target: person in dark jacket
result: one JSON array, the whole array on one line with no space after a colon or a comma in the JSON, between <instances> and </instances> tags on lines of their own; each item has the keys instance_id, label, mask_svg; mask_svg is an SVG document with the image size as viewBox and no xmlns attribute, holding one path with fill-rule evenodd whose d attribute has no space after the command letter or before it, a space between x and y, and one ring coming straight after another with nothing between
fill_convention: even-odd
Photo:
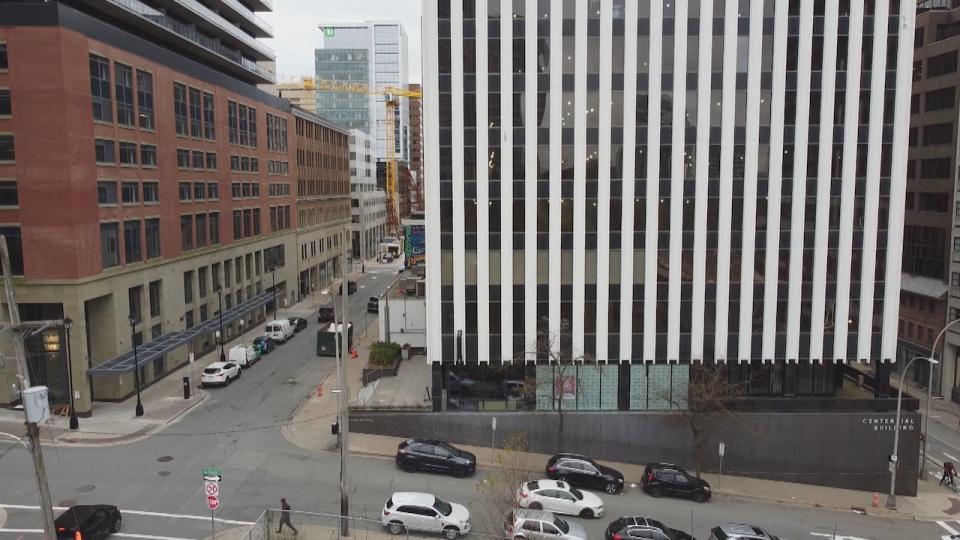
<instances>
[{"instance_id":1,"label":"person in dark jacket","mask_svg":"<svg viewBox=\"0 0 960 540\"><path fill-rule=\"evenodd\" d=\"M285 525L293 531L294 535L298 535L298 530L293 526L290 520L290 513L291 507L287 502L285 498L281 498L281 510L282 508L281 517L277 532L278 533L282 532L283 526Z\"/></svg>"},{"instance_id":2,"label":"person in dark jacket","mask_svg":"<svg viewBox=\"0 0 960 540\"><path fill-rule=\"evenodd\" d=\"M952 462L945 462L943 465L943 472L940 481L939 485L943 485L944 481L948 481L946 482L955 489L956 487L954 480L954 478L956 475L956 470Z\"/></svg>"}]
</instances>

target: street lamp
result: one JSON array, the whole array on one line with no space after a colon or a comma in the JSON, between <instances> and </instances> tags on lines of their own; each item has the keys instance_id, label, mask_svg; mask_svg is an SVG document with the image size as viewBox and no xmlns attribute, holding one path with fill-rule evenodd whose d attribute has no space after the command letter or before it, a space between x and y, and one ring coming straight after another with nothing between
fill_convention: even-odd
<instances>
[{"instance_id":1,"label":"street lamp","mask_svg":"<svg viewBox=\"0 0 960 540\"><path fill-rule=\"evenodd\" d=\"M222 289L218 284L216 291L218 295L219 315L219 330L215 333L220 347L220 361L225 363L226 359L224 352L223 335L224 337L223 328L223 314L222 293Z\"/></svg>"},{"instance_id":2,"label":"street lamp","mask_svg":"<svg viewBox=\"0 0 960 540\"><path fill-rule=\"evenodd\" d=\"M921 480L924 479L924 475L926 463L927 433L930 416L930 404L932 399L933 367L931 366L929 373L927 399L925 407L926 411L923 420L923 432L921 444L921 458L918 475ZM960 319L956 319L946 324L937 337L931 349L931 358L936 355L938 342L944 337L947 330L955 324L960 323ZM939 358L943 358L942 352Z\"/></svg>"},{"instance_id":3,"label":"street lamp","mask_svg":"<svg viewBox=\"0 0 960 540\"><path fill-rule=\"evenodd\" d=\"M135 335L135 328L137 321L131 313L128 319L131 326L131 338L135 360L134 371L135 384L137 395L137 401L135 411L135 417L141 417L144 415L144 411L141 399L140 391L139 368L139 364L136 340Z\"/></svg>"},{"instance_id":4,"label":"street lamp","mask_svg":"<svg viewBox=\"0 0 960 540\"><path fill-rule=\"evenodd\" d=\"M75 410L72 364L70 346L70 332L73 322L71 318L66 317L63 322L66 335L66 355L68 371L68 377L69 405L70 409L69 430L77 430L79 426L77 416Z\"/></svg>"},{"instance_id":5,"label":"street lamp","mask_svg":"<svg viewBox=\"0 0 960 540\"><path fill-rule=\"evenodd\" d=\"M271 270L272 280L273 285L271 289L272 290L273 306L273 319L276 320L277 318L277 312L276 291L275 268Z\"/></svg>"},{"instance_id":6,"label":"street lamp","mask_svg":"<svg viewBox=\"0 0 960 540\"><path fill-rule=\"evenodd\" d=\"M245 345L244 335L243 326L244 328L245 319L245 315L239 320L238 325L239 323L239 329L240 341L242 345Z\"/></svg>"},{"instance_id":7,"label":"street lamp","mask_svg":"<svg viewBox=\"0 0 960 540\"><path fill-rule=\"evenodd\" d=\"M896 481L896 474L898 466L898 460L897 456L900 430L900 419L902 396L904 392L905 377L912 363L919 359L925 360L933 366L940 362L932 358L922 357L918 356L911 359L907 364L902 372L897 399L897 404L894 431L894 441L893 452L890 458L891 463L890 468L891 479L890 490L886 503L886 507L891 510L896 510L896 497L895 493Z\"/></svg>"}]
</instances>

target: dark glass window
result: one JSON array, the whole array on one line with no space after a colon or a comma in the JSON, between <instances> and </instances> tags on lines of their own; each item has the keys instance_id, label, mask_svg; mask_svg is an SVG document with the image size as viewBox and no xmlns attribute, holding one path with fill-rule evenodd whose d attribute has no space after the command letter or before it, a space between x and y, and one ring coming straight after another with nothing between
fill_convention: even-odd
<instances>
[{"instance_id":1,"label":"dark glass window","mask_svg":"<svg viewBox=\"0 0 960 540\"><path fill-rule=\"evenodd\" d=\"M11 272L15 275L24 275L24 266L21 231L20 226L8 226L6 227L0 227L0 236L6 237L11 264Z\"/></svg>"},{"instance_id":2,"label":"dark glass window","mask_svg":"<svg viewBox=\"0 0 960 540\"><path fill-rule=\"evenodd\" d=\"M186 149L177 149L177 164L178 168L185 169L190 167L190 151Z\"/></svg>"},{"instance_id":3,"label":"dark glass window","mask_svg":"<svg viewBox=\"0 0 960 540\"><path fill-rule=\"evenodd\" d=\"M143 199L144 203L154 203L159 202L159 184L156 182L144 182L142 186L143 195Z\"/></svg>"},{"instance_id":4,"label":"dark glass window","mask_svg":"<svg viewBox=\"0 0 960 540\"><path fill-rule=\"evenodd\" d=\"M19 202L18 198L17 183L16 181L0 181L0 206L18 206Z\"/></svg>"},{"instance_id":5,"label":"dark glass window","mask_svg":"<svg viewBox=\"0 0 960 540\"><path fill-rule=\"evenodd\" d=\"M147 167L157 167L157 147L153 145L141 145L140 150L140 161L142 166Z\"/></svg>"},{"instance_id":6,"label":"dark glass window","mask_svg":"<svg viewBox=\"0 0 960 540\"><path fill-rule=\"evenodd\" d=\"M122 200L123 203L135 203L139 202L139 183L135 182L123 182L121 186Z\"/></svg>"},{"instance_id":7,"label":"dark glass window","mask_svg":"<svg viewBox=\"0 0 960 540\"><path fill-rule=\"evenodd\" d=\"M925 93L925 111L928 112L950 109L955 106L956 90L954 86L931 91ZM919 113L919 106L915 112L911 103L911 111L915 113Z\"/></svg>"},{"instance_id":8,"label":"dark glass window","mask_svg":"<svg viewBox=\"0 0 960 540\"><path fill-rule=\"evenodd\" d=\"M182 251L188 251L193 249L193 237L192 233L193 225L193 216L185 215L181 217L181 247Z\"/></svg>"},{"instance_id":9,"label":"dark glass window","mask_svg":"<svg viewBox=\"0 0 960 540\"><path fill-rule=\"evenodd\" d=\"M950 52L931 57L927 61L927 77L930 78L956 72L958 65L958 52L955 50Z\"/></svg>"},{"instance_id":10,"label":"dark glass window","mask_svg":"<svg viewBox=\"0 0 960 540\"><path fill-rule=\"evenodd\" d=\"M97 163L116 163L115 146L114 141L103 139L95 139L95 158ZM3 160L2 156L0 156L0 160Z\"/></svg>"},{"instance_id":11,"label":"dark glass window","mask_svg":"<svg viewBox=\"0 0 960 540\"><path fill-rule=\"evenodd\" d=\"M206 155L206 169L211 170L217 170L218 167L217 162L217 154L209 151Z\"/></svg>"},{"instance_id":12,"label":"dark glass window","mask_svg":"<svg viewBox=\"0 0 960 540\"><path fill-rule=\"evenodd\" d=\"M160 257L161 250L160 247L160 222L159 218L153 218L145 220L146 238L146 253L147 259L150 259Z\"/></svg>"},{"instance_id":13,"label":"dark glass window","mask_svg":"<svg viewBox=\"0 0 960 540\"><path fill-rule=\"evenodd\" d=\"M138 220L124 221L124 242L125 262L128 263L140 261L142 259L141 242L141 222Z\"/></svg>"},{"instance_id":14,"label":"dark glass window","mask_svg":"<svg viewBox=\"0 0 960 540\"><path fill-rule=\"evenodd\" d=\"M108 181L101 181L97 183L98 204L115 204L118 202L117 183Z\"/></svg>"},{"instance_id":15,"label":"dark glass window","mask_svg":"<svg viewBox=\"0 0 960 540\"><path fill-rule=\"evenodd\" d=\"M186 136L188 133L188 117L187 94L187 89L185 85L178 83L174 83L174 103L175 125L176 134Z\"/></svg>"},{"instance_id":16,"label":"dark glass window","mask_svg":"<svg viewBox=\"0 0 960 540\"><path fill-rule=\"evenodd\" d=\"M110 82L110 64L107 59L90 53L89 57L91 90L93 113L93 119L101 121L112 122L112 106Z\"/></svg>"},{"instance_id":17,"label":"dark glass window","mask_svg":"<svg viewBox=\"0 0 960 540\"><path fill-rule=\"evenodd\" d=\"M202 121L202 115L201 90L191 87L189 89L189 114L190 136L200 138L203 130Z\"/></svg>"},{"instance_id":18,"label":"dark glass window","mask_svg":"<svg viewBox=\"0 0 960 540\"><path fill-rule=\"evenodd\" d=\"M100 227L101 249L102 264L103 268L107 268L119 265L119 227L118 223L101 223ZM9 248L9 237L8 240L7 238Z\"/></svg>"},{"instance_id":19,"label":"dark glass window","mask_svg":"<svg viewBox=\"0 0 960 540\"><path fill-rule=\"evenodd\" d=\"M126 165L137 165L137 146L135 143L127 142L119 142L119 155L120 163Z\"/></svg>"},{"instance_id":20,"label":"dark glass window","mask_svg":"<svg viewBox=\"0 0 960 540\"><path fill-rule=\"evenodd\" d=\"M209 213L209 222L210 232L209 230L210 244L215 245L220 244L219 212Z\"/></svg>"},{"instance_id":21,"label":"dark glass window","mask_svg":"<svg viewBox=\"0 0 960 540\"><path fill-rule=\"evenodd\" d=\"M13 134L0 134L0 162L5 161L15 161L15 143Z\"/></svg>"},{"instance_id":22,"label":"dark glass window","mask_svg":"<svg viewBox=\"0 0 960 540\"><path fill-rule=\"evenodd\" d=\"M7 70L9 67L7 49L7 43L0 43L0 70Z\"/></svg>"},{"instance_id":23,"label":"dark glass window","mask_svg":"<svg viewBox=\"0 0 960 540\"><path fill-rule=\"evenodd\" d=\"M149 130L153 130L155 124L154 109L153 86L153 78L152 74L138 69L136 73L137 79L138 115L140 128Z\"/></svg>"},{"instance_id":24,"label":"dark glass window","mask_svg":"<svg viewBox=\"0 0 960 540\"><path fill-rule=\"evenodd\" d=\"M179 198L180 201L190 201L192 193L191 190L191 184L188 182L181 182L178 184Z\"/></svg>"},{"instance_id":25,"label":"dark glass window","mask_svg":"<svg viewBox=\"0 0 960 540\"><path fill-rule=\"evenodd\" d=\"M205 92L203 94L203 138L210 140L215 140L215 104L213 94Z\"/></svg>"},{"instance_id":26,"label":"dark glass window","mask_svg":"<svg viewBox=\"0 0 960 540\"><path fill-rule=\"evenodd\" d=\"M134 126L134 108L133 71L131 67L126 65L114 62L114 68L116 95L116 119L118 124L126 126Z\"/></svg>"},{"instance_id":27,"label":"dark glass window","mask_svg":"<svg viewBox=\"0 0 960 540\"><path fill-rule=\"evenodd\" d=\"M237 103L228 100L228 138L230 144L238 144L238 130L237 107Z\"/></svg>"},{"instance_id":28,"label":"dark glass window","mask_svg":"<svg viewBox=\"0 0 960 540\"><path fill-rule=\"evenodd\" d=\"M0 89L0 116L7 116L12 115L12 108L11 93L10 89L6 88L4 89Z\"/></svg>"}]
</instances>

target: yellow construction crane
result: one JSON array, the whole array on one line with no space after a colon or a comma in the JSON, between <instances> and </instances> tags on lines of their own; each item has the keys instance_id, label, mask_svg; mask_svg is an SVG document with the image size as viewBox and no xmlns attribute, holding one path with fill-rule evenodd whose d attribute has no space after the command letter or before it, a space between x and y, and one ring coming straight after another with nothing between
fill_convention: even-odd
<instances>
[{"instance_id":1,"label":"yellow construction crane","mask_svg":"<svg viewBox=\"0 0 960 540\"><path fill-rule=\"evenodd\" d=\"M395 145L395 117L400 105L399 98L418 99L422 98L422 92L396 87L371 88L368 84L361 83L329 80L318 80L311 78L303 78L304 89L329 92L338 92L371 95L380 95L385 98L386 114L386 183L387 211L387 229L391 235L398 236L400 232L399 215L398 172Z\"/></svg>"}]
</instances>

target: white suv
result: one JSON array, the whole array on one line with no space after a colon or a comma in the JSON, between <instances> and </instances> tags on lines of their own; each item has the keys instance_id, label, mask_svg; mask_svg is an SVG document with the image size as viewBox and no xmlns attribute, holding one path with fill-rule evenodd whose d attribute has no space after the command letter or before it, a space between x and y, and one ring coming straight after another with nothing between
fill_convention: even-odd
<instances>
[{"instance_id":1,"label":"white suv","mask_svg":"<svg viewBox=\"0 0 960 540\"><path fill-rule=\"evenodd\" d=\"M577 523L566 521L557 517L551 512L540 510L518 509L509 513L506 519L504 533L505 538L516 540L587 540L587 535L583 526Z\"/></svg>"},{"instance_id":2,"label":"white suv","mask_svg":"<svg viewBox=\"0 0 960 540\"><path fill-rule=\"evenodd\" d=\"M447 539L452 540L469 532L471 527L469 510L460 504L446 502L431 494L414 492L395 492L385 503L382 513L382 523L392 534L397 535L407 531L418 531L442 533Z\"/></svg>"},{"instance_id":3,"label":"white suv","mask_svg":"<svg viewBox=\"0 0 960 540\"><path fill-rule=\"evenodd\" d=\"M517 505L522 508L529 508L535 510L545 510L557 513L579 516L585 518L600 518L604 513L603 501L596 495L588 491L584 491L571 487L567 482L555 480L543 479L522 484L517 491L516 496Z\"/></svg>"}]
</instances>

